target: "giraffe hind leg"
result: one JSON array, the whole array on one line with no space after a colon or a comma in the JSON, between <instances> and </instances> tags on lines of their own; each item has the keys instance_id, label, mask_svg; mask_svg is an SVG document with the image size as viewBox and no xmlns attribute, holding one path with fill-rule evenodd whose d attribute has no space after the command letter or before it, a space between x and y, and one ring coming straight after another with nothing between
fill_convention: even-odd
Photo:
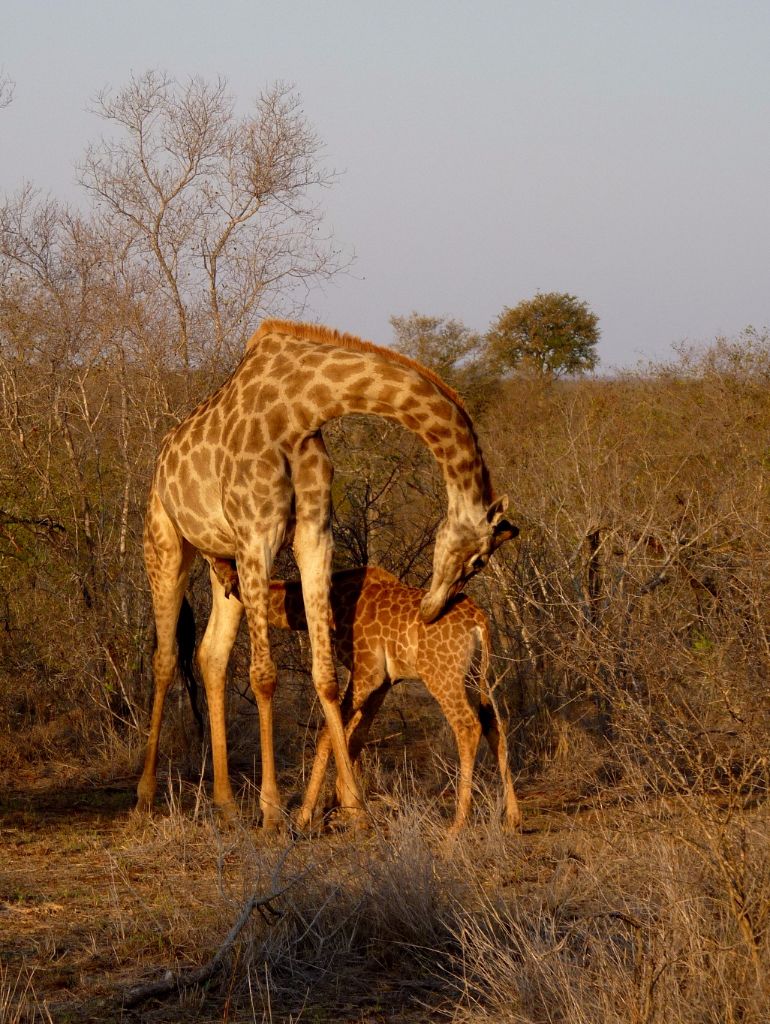
<instances>
[{"instance_id":1,"label":"giraffe hind leg","mask_svg":"<svg viewBox=\"0 0 770 1024\"><path fill-rule=\"evenodd\" d=\"M505 828L516 829L521 825L521 814L512 779L508 757L508 749L504 726L495 704L482 702L479 707L479 720L481 724L483 734L493 754L497 759L502 782L505 805Z\"/></svg>"},{"instance_id":2,"label":"giraffe hind leg","mask_svg":"<svg viewBox=\"0 0 770 1024\"><path fill-rule=\"evenodd\" d=\"M227 821L237 817L236 805L229 778L225 718L225 699L227 666L243 613L243 605L232 590L228 598L226 587L213 564L210 569L212 592L212 609L205 633L198 648L198 661L203 677L209 711L212 756L214 776L213 799L219 814Z\"/></svg>"},{"instance_id":3,"label":"giraffe hind leg","mask_svg":"<svg viewBox=\"0 0 770 1024\"><path fill-rule=\"evenodd\" d=\"M166 694L174 678L178 660L176 630L190 569L195 553L194 549L180 537L157 497L152 495L145 527L144 546L145 563L150 584L156 629L156 647L153 657L154 697L143 772L137 787L137 808L148 811L152 806L157 786L158 746Z\"/></svg>"}]
</instances>

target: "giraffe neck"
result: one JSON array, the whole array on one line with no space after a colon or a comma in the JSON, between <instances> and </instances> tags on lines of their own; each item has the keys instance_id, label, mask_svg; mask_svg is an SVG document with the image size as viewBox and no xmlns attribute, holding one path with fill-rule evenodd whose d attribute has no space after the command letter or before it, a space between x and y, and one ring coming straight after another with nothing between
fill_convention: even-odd
<instances>
[{"instance_id":1,"label":"giraffe neck","mask_svg":"<svg viewBox=\"0 0 770 1024\"><path fill-rule=\"evenodd\" d=\"M456 520L479 519L492 499L489 477L475 432L467 415L463 409L437 393L437 397L431 400L431 407L436 410L442 408L442 414L427 422L418 414L404 411L398 404L386 412L381 402L375 402L372 411L401 424L419 437L432 453L440 469L446 488L448 518Z\"/></svg>"},{"instance_id":2,"label":"giraffe neck","mask_svg":"<svg viewBox=\"0 0 770 1024\"><path fill-rule=\"evenodd\" d=\"M418 436L431 451L441 471L446 487L449 519L479 518L493 498L488 471L484 462L479 443L468 414L451 392L413 368L390 362L386 357L367 357L365 366L366 378L359 376L337 391L325 396L319 387L315 392L322 398L316 411L320 424L346 414L374 414L398 423Z\"/></svg>"},{"instance_id":3,"label":"giraffe neck","mask_svg":"<svg viewBox=\"0 0 770 1024\"><path fill-rule=\"evenodd\" d=\"M281 419L292 419L306 437L328 421L349 414L373 414L395 421L420 437L433 454L441 470L447 490L449 520L478 519L494 497L475 431L459 397L435 374L401 354L325 328L282 321L265 321L247 345L243 368L246 379L254 375L260 381L275 381L282 394L270 387L282 404Z\"/></svg>"}]
</instances>

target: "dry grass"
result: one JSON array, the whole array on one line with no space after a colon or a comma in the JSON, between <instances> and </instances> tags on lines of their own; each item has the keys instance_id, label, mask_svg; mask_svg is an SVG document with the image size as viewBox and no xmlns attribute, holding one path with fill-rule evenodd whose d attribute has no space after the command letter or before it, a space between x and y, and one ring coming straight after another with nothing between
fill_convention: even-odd
<instances>
[{"instance_id":1,"label":"dry grass","mask_svg":"<svg viewBox=\"0 0 770 1024\"><path fill-rule=\"evenodd\" d=\"M244 824L222 832L200 787L172 787L153 819L135 818L129 810L131 792L113 794L114 807L61 807L62 794L5 812L6 858L0 914L3 920L0 1021L42 1020L253 1021L483 1021L681 1024L731 1021L764 1024L770 1002L770 814L756 783L745 779L718 795L689 793L651 800L633 787L583 794L578 803L564 801L570 791L556 783L522 788L528 824L523 835L507 836L496 823L493 773L482 772L475 825L449 847L446 842L447 815L425 801L419 781L400 773L386 798L373 801L374 827L362 832L328 833L300 841L255 831L253 793L244 790ZM209 983L121 1010L125 993L138 983L198 968L212 959L249 897L280 892L247 922Z\"/></svg>"},{"instance_id":2,"label":"dry grass","mask_svg":"<svg viewBox=\"0 0 770 1024\"><path fill-rule=\"evenodd\" d=\"M455 1015L456 1020L607 1022L710 1022L766 1020L770 996L766 926L755 917L748 923L745 904L737 904L730 876L742 863L725 844L714 858L713 834L692 831L688 813L661 809L661 819L633 812L595 815L595 832L577 826L566 842L553 848L546 874L539 885L519 893L515 901L489 896L480 911L464 913L458 934L462 951L454 971L466 979L464 998ZM752 820L735 826L752 834L752 869L759 868L753 896L759 886L767 900L767 821Z\"/></svg>"}]
</instances>

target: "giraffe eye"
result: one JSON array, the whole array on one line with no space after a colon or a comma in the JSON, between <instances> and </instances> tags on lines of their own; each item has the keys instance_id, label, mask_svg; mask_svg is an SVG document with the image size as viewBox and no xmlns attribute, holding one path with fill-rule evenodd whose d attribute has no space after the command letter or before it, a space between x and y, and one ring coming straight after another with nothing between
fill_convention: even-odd
<instances>
[{"instance_id":1,"label":"giraffe eye","mask_svg":"<svg viewBox=\"0 0 770 1024\"><path fill-rule=\"evenodd\" d=\"M476 573L483 569L487 563L487 558L484 556L479 556L472 560L470 567L471 572Z\"/></svg>"}]
</instances>

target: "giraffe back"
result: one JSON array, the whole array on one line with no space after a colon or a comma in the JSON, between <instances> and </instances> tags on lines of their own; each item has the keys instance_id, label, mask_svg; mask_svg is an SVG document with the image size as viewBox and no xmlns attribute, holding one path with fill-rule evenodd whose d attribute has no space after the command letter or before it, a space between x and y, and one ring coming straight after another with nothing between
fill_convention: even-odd
<instances>
[{"instance_id":1,"label":"giraffe back","mask_svg":"<svg viewBox=\"0 0 770 1024\"><path fill-rule=\"evenodd\" d=\"M489 629L486 614L469 598L463 594L453 600L440 618L431 624L425 623L420 616L420 604L425 592L405 585L390 573L378 566L339 571L332 575L331 602L335 633L335 646L342 663L352 672L356 662L366 655L382 658L389 678L433 678L438 668L444 673L448 666L464 677L475 660L482 693L486 690L485 682L489 663ZM269 622L273 626L295 630L307 630L300 582L274 581L270 583Z\"/></svg>"}]
</instances>

